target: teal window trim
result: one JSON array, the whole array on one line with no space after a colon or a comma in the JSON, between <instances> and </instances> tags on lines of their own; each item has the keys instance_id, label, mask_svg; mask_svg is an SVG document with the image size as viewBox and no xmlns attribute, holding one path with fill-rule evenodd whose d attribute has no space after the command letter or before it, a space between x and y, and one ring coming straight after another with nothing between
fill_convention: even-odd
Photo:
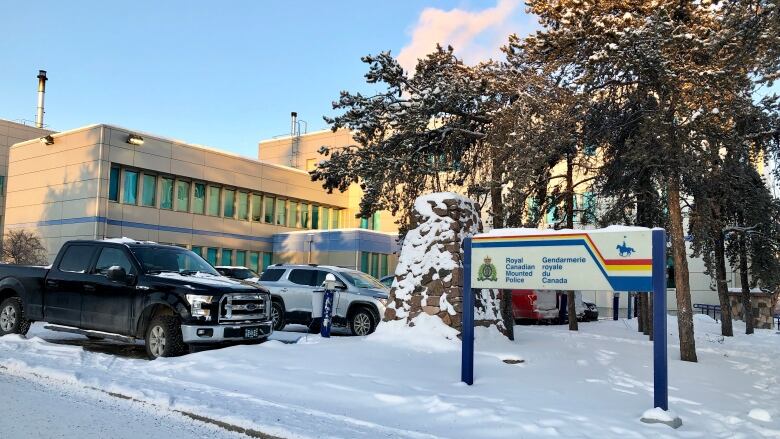
<instances>
[{"instance_id":1,"label":"teal window trim","mask_svg":"<svg viewBox=\"0 0 780 439\"><path fill-rule=\"evenodd\" d=\"M108 199L111 201L118 202L119 192L120 168L117 166L111 166L109 174L109 188Z\"/></svg>"},{"instance_id":2,"label":"teal window trim","mask_svg":"<svg viewBox=\"0 0 780 439\"><path fill-rule=\"evenodd\" d=\"M138 185L140 173L137 171L125 169L122 176L122 204L137 205L138 203Z\"/></svg>"}]
</instances>

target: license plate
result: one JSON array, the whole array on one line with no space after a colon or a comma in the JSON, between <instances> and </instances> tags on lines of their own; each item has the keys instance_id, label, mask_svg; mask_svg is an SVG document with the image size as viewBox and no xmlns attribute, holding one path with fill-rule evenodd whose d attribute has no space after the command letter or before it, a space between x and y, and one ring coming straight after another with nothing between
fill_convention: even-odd
<instances>
[{"instance_id":1,"label":"license plate","mask_svg":"<svg viewBox=\"0 0 780 439\"><path fill-rule=\"evenodd\" d=\"M251 327L253 328L245 328L244 333L244 338L256 338L260 337L261 333L260 328L256 327Z\"/></svg>"}]
</instances>

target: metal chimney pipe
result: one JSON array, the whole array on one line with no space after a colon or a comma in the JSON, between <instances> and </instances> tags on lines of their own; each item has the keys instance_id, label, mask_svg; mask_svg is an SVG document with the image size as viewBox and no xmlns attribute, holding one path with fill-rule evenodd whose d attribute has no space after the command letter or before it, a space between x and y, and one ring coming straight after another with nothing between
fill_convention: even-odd
<instances>
[{"instance_id":1,"label":"metal chimney pipe","mask_svg":"<svg viewBox=\"0 0 780 439\"><path fill-rule=\"evenodd\" d=\"M295 137L297 130L297 112L291 112L291 132L290 130L291 137Z\"/></svg>"},{"instance_id":2,"label":"metal chimney pipe","mask_svg":"<svg viewBox=\"0 0 780 439\"><path fill-rule=\"evenodd\" d=\"M47 80L46 70L39 70L38 79L38 101L36 119L36 127L43 128L44 114L44 106L45 84Z\"/></svg>"}]
</instances>

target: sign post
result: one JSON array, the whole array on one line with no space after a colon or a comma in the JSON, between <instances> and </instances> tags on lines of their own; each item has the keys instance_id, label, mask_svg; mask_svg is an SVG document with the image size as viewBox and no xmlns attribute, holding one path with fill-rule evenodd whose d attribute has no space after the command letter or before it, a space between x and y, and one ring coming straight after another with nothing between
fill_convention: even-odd
<instances>
[{"instance_id":1,"label":"sign post","mask_svg":"<svg viewBox=\"0 0 780 439\"><path fill-rule=\"evenodd\" d=\"M555 290L590 290L620 292L653 292L654 368L654 406L668 411L668 377L666 325L666 239L664 230L635 227L611 227L605 229L581 231L577 230L548 230L514 229L498 230L464 239L464 250L462 381L471 386L474 381L474 298L472 288Z\"/></svg>"}]
</instances>

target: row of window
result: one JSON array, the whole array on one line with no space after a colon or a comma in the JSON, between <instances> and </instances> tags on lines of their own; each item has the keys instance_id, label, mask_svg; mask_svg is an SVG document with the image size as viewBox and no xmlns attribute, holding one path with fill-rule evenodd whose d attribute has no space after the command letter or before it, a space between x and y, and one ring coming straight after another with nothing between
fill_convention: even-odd
<instances>
[{"instance_id":1,"label":"row of window","mask_svg":"<svg viewBox=\"0 0 780 439\"><path fill-rule=\"evenodd\" d=\"M574 215L573 222L576 224L582 223L593 224L596 219L596 213L597 205L595 193L590 192L586 192L581 194L575 194L574 199ZM545 222L549 225L554 224L556 216L560 219L565 217L564 207L560 205L558 206L552 206L548 207L545 216ZM527 205L530 213L538 208L535 198L529 198Z\"/></svg>"},{"instance_id":2,"label":"row of window","mask_svg":"<svg viewBox=\"0 0 780 439\"><path fill-rule=\"evenodd\" d=\"M115 166L110 169L109 192L109 200L125 204L142 206L256 222L279 225L294 228L327 230L341 228L345 210L312 204L307 202L277 197L214 184L167 176Z\"/></svg>"},{"instance_id":3,"label":"row of window","mask_svg":"<svg viewBox=\"0 0 780 439\"><path fill-rule=\"evenodd\" d=\"M389 266L388 255L386 254L366 252L360 252L360 271L370 275L378 279L388 275L390 273Z\"/></svg>"},{"instance_id":4,"label":"row of window","mask_svg":"<svg viewBox=\"0 0 780 439\"><path fill-rule=\"evenodd\" d=\"M258 273L264 271L268 266L272 264L272 253L251 251L223 248L192 246L190 250L202 257L213 266L244 266Z\"/></svg>"}]
</instances>

